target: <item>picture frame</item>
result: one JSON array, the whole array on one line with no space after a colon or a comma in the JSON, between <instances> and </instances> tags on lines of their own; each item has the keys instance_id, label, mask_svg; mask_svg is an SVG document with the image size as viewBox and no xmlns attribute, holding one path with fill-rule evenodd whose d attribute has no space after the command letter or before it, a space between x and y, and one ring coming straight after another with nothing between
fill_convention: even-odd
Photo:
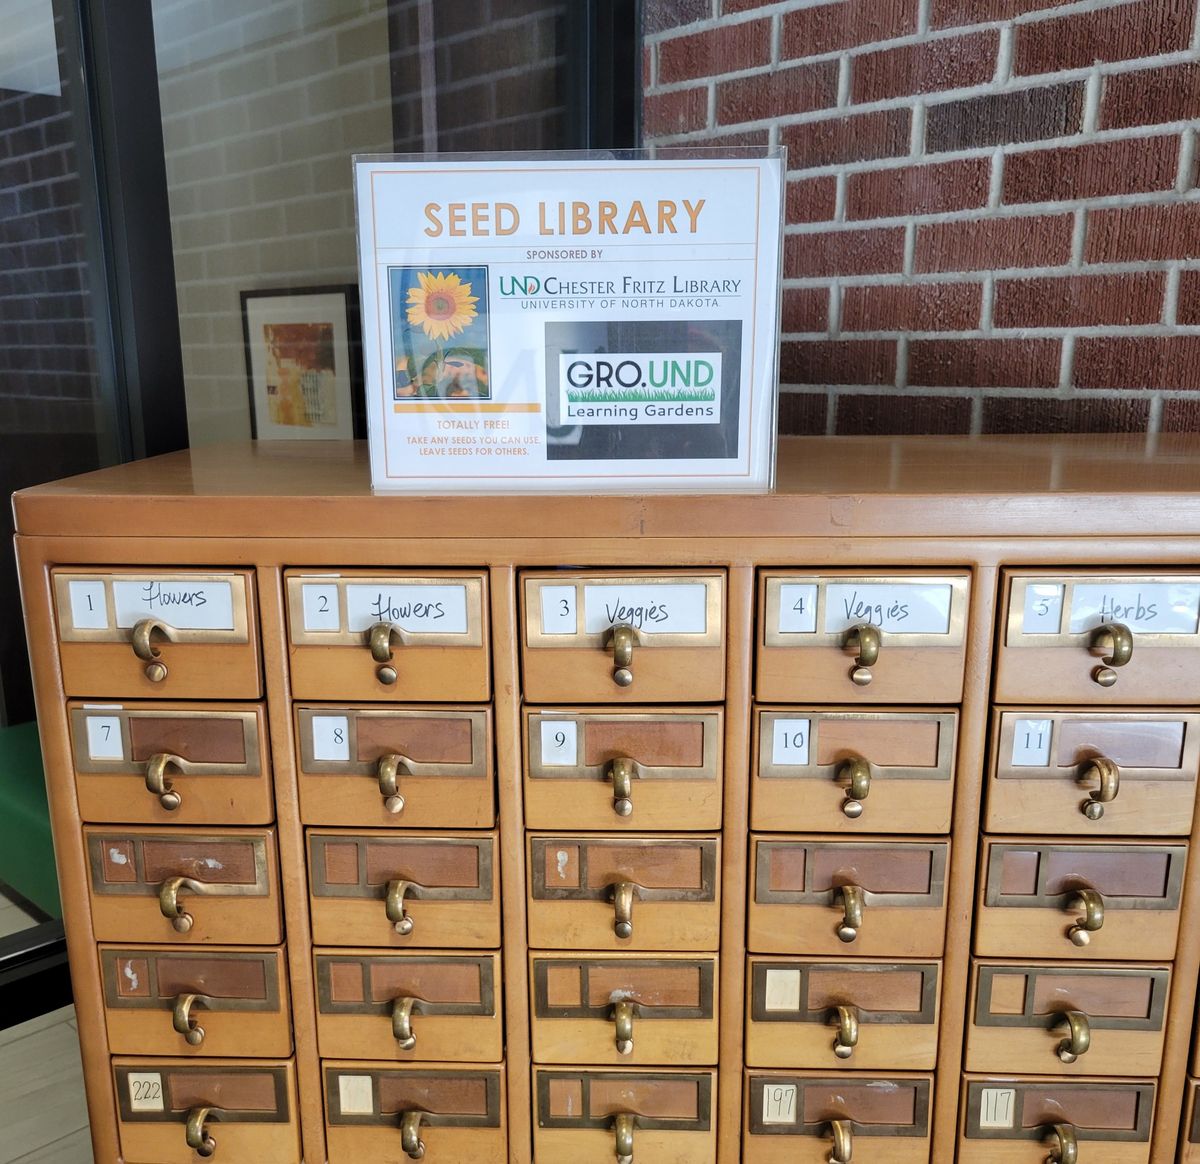
<instances>
[{"instance_id":1,"label":"picture frame","mask_svg":"<svg viewBox=\"0 0 1200 1164\"><path fill-rule=\"evenodd\" d=\"M366 434L358 289L354 284L245 290L240 295L252 440L285 440L362 439Z\"/></svg>"}]
</instances>

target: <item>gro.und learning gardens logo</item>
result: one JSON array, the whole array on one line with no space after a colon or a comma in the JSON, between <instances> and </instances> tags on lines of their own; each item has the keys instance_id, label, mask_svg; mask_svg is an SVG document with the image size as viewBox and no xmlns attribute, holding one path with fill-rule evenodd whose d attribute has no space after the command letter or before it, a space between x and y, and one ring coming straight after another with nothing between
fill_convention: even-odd
<instances>
[{"instance_id":1,"label":"gro.und learning gardens logo","mask_svg":"<svg viewBox=\"0 0 1200 1164\"><path fill-rule=\"evenodd\" d=\"M602 425L720 424L721 413L722 354L717 352L561 354L559 360L559 413L562 424Z\"/></svg>"}]
</instances>

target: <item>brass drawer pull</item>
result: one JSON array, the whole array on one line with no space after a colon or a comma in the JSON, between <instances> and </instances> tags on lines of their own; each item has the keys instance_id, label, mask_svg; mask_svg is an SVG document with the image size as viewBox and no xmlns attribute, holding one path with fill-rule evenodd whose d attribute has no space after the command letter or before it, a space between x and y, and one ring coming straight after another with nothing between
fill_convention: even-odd
<instances>
[{"instance_id":1,"label":"brass drawer pull","mask_svg":"<svg viewBox=\"0 0 1200 1164\"><path fill-rule=\"evenodd\" d=\"M1078 1143L1074 1127L1070 1124L1061 1123L1052 1125L1051 1132L1054 1141L1046 1160L1046 1164L1077 1164L1078 1158Z\"/></svg>"},{"instance_id":2,"label":"brass drawer pull","mask_svg":"<svg viewBox=\"0 0 1200 1164\"><path fill-rule=\"evenodd\" d=\"M615 1003L613 1010L613 1019L615 1026L615 1043L618 1053L622 1055L628 1055L632 1053L634 1045L633 1032L633 1021L636 1012L635 1004L627 1000L620 1000Z\"/></svg>"},{"instance_id":3,"label":"brass drawer pull","mask_svg":"<svg viewBox=\"0 0 1200 1164\"><path fill-rule=\"evenodd\" d=\"M845 1005L838 1005L832 1014L838 1030L833 1043L834 1054L840 1059L850 1059L859 1040L859 1023L856 1008Z\"/></svg>"},{"instance_id":4,"label":"brass drawer pull","mask_svg":"<svg viewBox=\"0 0 1200 1164\"><path fill-rule=\"evenodd\" d=\"M182 802L182 796L173 786L167 775L167 768L173 767L179 770L185 762L178 756L166 753L157 753L151 757L147 763L145 775L145 782L147 790L158 798L160 804L166 811L173 811L179 808Z\"/></svg>"},{"instance_id":5,"label":"brass drawer pull","mask_svg":"<svg viewBox=\"0 0 1200 1164\"><path fill-rule=\"evenodd\" d=\"M423 1113L417 1109L403 1112L401 1119L401 1147L410 1159L417 1160L423 1159L425 1154L425 1146L419 1135Z\"/></svg>"},{"instance_id":6,"label":"brass drawer pull","mask_svg":"<svg viewBox=\"0 0 1200 1164\"><path fill-rule=\"evenodd\" d=\"M385 910L387 918L393 925L396 932L404 937L413 933L414 925L412 917L405 910L405 897L422 887L409 880L393 880L388 883L385 902Z\"/></svg>"},{"instance_id":7,"label":"brass drawer pull","mask_svg":"<svg viewBox=\"0 0 1200 1164\"><path fill-rule=\"evenodd\" d=\"M382 622L372 625L367 633L367 643L373 660L377 663L376 674L380 682L389 686L397 683L398 673L395 667L391 665L393 644L402 646L404 639L403 632L400 627L388 622Z\"/></svg>"},{"instance_id":8,"label":"brass drawer pull","mask_svg":"<svg viewBox=\"0 0 1200 1164\"><path fill-rule=\"evenodd\" d=\"M837 935L842 942L851 943L856 940L863 923L863 915L865 903L865 892L859 885L850 884L838 887L834 892L834 901L836 905L839 899L843 910L843 920L837 927Z\"/></svg>"},{"instance_id":9,"label":"brass drawer pull","mask_svg":"<svg viewBox=\"0 0 1200 1164\"><path fill-rule=\"evenodd\" d=\"M393 1002L391 1016L393 1036L401 1050L409 1051L415 1048L416 1037L412 1027L412 1015L417 1012L423 1000L409 996L397 997Z\"/></svg>"},{"instance_id":10,"label":"brass drawer pull","mask_svg":"<svg viewBox=\"0 0 1200 1164\"><path fill-rule=\"evenodd\" d=\"M826 1157L828 1164L852 1164L853 1152L853 1137L851 1120L836 1119L831 1121L830 1128L833 1145L832 1149Z\"/></svg>"},{"instance_id":11,"label":"brass drawer pull","mask_svg":"<svg viewBox=\"0 0 1200 1164\"><path fill-rule=\"evenodd\" d=\"M214 1156L217 1148L217 1142L208 1132L206 1125L209 1120L219 1119L219 1110L208 1107L199 1107L189 1110L186 1121L185 1136L187 1146L199 1156L206 1158Z\"/></svg>"},{"instance_id":12,"label":"brass drawer pull","mask_svg":"<svg viewBox=\"0 0 1200 1164\"><path fill-rule=\"evenodd\" d=\"M871 668L877 663L881 645L882 631L872 624L864 623L853 627L847 631L843 641L843 648L855 655L855 666L850 672L850 678L855 685L866 686L871 683L873 676Z\"/></svg>"},{"instance_id":13,"label":"brass drawer pull","mask_svg":"<svg viewBox=\"0 0 1200 1164\"><path fill-rule=\"evenodd\" d=\"M856 819L862 816L865 807L862 802L868 797L871 785L871 769L868 761L860 757L855 757L842 763L837 770L837 780L847 784L847 792L841 806L844 815L851 819Z\"/></svg>"},{"instance_id":14,"label":"brass drawer pull","mask_svg":"<svg viewBox=\"0 0 1200 1164\"><path fill-rule=\"evenodd\" d=\"M606 639L605 650L612 650L614 667L612 677L615 684L620 687L630 687L634 678L632 669L633 649L638 640L638 633L631 625L619 624L613 626Z\"/></svg>"},{"instance_id":15,"label":"brass drawer pull","mask_svg":"<svg viewBox=\"0 0 1200 1164\"><path fill-rule=\"evenodd\" d=\"M633 930L632 914L634 901L638 896L640 887L631 882L619 882L613 886L612 895L612 900L614 908L614 932L618 938L628 938L632 936Z\"/></svg>"},{"instance_id":16,"label":"brass drawer pull","mask_svg":"<svg viewBox=\"0 0 1200 1164\"><path fill-rule=\"evenodd\" d=\"M380 793L384 800L384 806L389 813L398 814L402 812L405 806L405 797L400 793L398 781L400 773L410 774L408 766L411 762L407 757L394 753L389 753L378 759L377 776Z\"/></svg>"},{"instance_id":17,"label":"brass drawer pull","mask_svg":"<svg viewBox=\"0 0 1200 1164\"><path fill-rule=\"evenodd\" d=\"M1080 947L1087 946L1090 942L1092 933L1097 932L1102 928L1104 921L1104 903L1102 895L1094 889L1086 888L1077 891L1069 898L1067 909L1072 910L1084 910L1084 916L1077 918L1075 923L1067 929L1067 935L1073 944Z\"/></svg>"},{"instance_id":18,"label":"brass drawer pull","mask_svg":"<svg viewBox=\"0 0 1200 1164\"><path fill-rule=\"evenodd\" d=\"M1096 757L1085 766L1080 779L1087 781L1094 779L1099 781L1099 788L1093 791L1088 799L1081 804L1081 812L1089 819L1095 821L1101 819L1104 814L1104 804L1115 800L1119 792L1120 778L1118 765L1113 761L1104 757Z\"/></svg>"},{"instance_id":19,"label":"brass drawer pull","mask_svg":"<svg viewBox=\"0 0 1200 1164\"><path fill-rule=\"evenodd\" d=\"M203 1043L206 1031L192 1014L193 1008L201 1007L207 1008L211 1000L209 996L193 993L177 995L172 1012L172 1024L175 1031L182 1035L190 1046L197 1047Z\"/></svg>"},{"instance_id":20,"label":"brass drawer pull","mask_svg":"<svg viewBox=\"0 0 1200 1164\"><path fill-rule=\"evenodd\" d=\"M159 649L154 645L153 639L156 634L170 643L176 641L176 629L161 620L148 618L138 621L132 629L131 642L135 655L146 663L144 673L151 682L162 682L168 675L167 665L161 661Z\"/></svg>"},{"instance_id":21,"label":"brass drawer pull","mask_svg":"<svg viewBox=\"0 0 1200 1164\"><path fill-rule=\"evenodd\" d=\"M1116 683L1118 676L1115 668L1123 667L1130 662L1133 652L1133 633L1125 624L1113 622L1104 624L1095 630L1091 636L1090 647L1093 652L1106 652L1101 661L1104 665L1095 668L1092 673L1093 680L1103 687L1111 687Z\"/></svg>"},{"instance_id":22,"label":"brass drawer pull","mask_svg":"<svg viewBox=\"0 0 1200 1164\"><path fill-rule=\"evenodd\" d=\"M627 817L633 813L632 788L632 781L638 774L636 762L626 757L619 757L611 762L609 773L613 786L613 809L618 816Z\"/></svg>"},{"instance_id":23,"label":"brass drawer pull","mask_svg":"<svg viewBox=\"0 0 1200 1164\"><path fill-rule=\"evenodd\" d=\"M192 893L202 895L216 892L210 886L188 877L176 876L168 879L161 884L158 895L159 899L160 911L164 917L171 921L174 929L180 933L187 933L194 927L194 917L185 910L179 894L185 889Z\"/></svg>"},{"instance_id":24,"label":"brass drawer pull","mask_svg":"<svg viewBox=\"0 0 1200 1164\"><path fill-rule=\"evenodd\" d=\"M615 1152L617 1164L633 1164L634 1154L634 1133L636 1125L636 1118L632 1113L621 1112L616 1114L614 1121Z\"/></svg>"},{"instance_id":25,"label":"brass drawer pull","mask_svg":"<svg viewBox=\"0 0 1200 1164\"><path fill-rule=\"evenodd\" d=\"M1059 1014L1054 1024L1055 1029L1065 1023L1068 1029L1067 1037L1060 1041L1056 1049L1059 1060L1065 1064L1073 1064L1090 1049L1091 1033L1090 1024L1086 1013L1078 1010L1069 1010Z\"/></svg>"}]
</instances>

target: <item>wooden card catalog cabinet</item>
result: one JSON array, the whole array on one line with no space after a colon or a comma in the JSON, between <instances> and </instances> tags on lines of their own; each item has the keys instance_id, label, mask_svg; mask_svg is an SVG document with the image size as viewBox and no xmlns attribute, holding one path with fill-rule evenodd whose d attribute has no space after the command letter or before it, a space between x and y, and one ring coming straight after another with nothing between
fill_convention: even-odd
<instances>
[{"instance_id":1,"label":"wooden card catalog cabinet","mask_svg":"<svg viewBox=\"0 0 1200 1164\"><path fill-rule=\"evenodd\" d=\"M432 701L452 700L483 701L490 695L489 636L486 579L481 573L435 572L418 575L346 571L333 575L288 571L286 577L292 690L298 699Z\"/></svg>"},{"instance_id":2,"label":"wooden card catalog cabinet","mask_svg":"<svg viewBox=\"0 0 1200 1164\"><path fill-rule=\"evenodd\" d=\"M617 574L589 571L585 573L523 574L522 579L524 694L530 702L703 702L723 699L725 672L724 575L672 572Z\"/></svg>"},{"instance_id":3,"label":"wooden card catalog cabinet","mask_svg":"<svg viewBox=\"0 0 1200 1164\"><path fill-rule=\"evenodd\" d=\"M113 698L255 699L261 695L258 636L253 577L249 572L114 571L99 573L64 569L52 571L57 618L63 688L68 695Z\"/></svg>"},{"instance_id":4,"label":"wooden card catalog cabinet","mask_svg":"<svg viewBox=\"0 0 1200 1164\"><path fill-rule=\"evenodd\" d=\"M82 819L95 822L166 824L266 824L274 820L274 802L266 742L265 710L261 705L189 704L168 707L158 704L97 705L68 703L76 786Z\"/></svg>"},{"instance_id":5,"label":"wooden card catalog cabinet","mask_svg":"<svg viewBox=\"0 0 1200 1164\"><path fill-rule=\"evenodd\" d=\"M1174 705L1195 703L1200 679L1200 575L1169 571L1128 575L1038 571L1006 573L1004 591L1006 622L997 650L996 698L1005 702Z\"/></svg>"},{"instance_id":6,"label":"wooden card catalog cabinet","mask_svg":"<svg viewBox=\"0 0 1200 1164\"><path fill-rule=\"evenodd\" d=\"M1179 1159L1179 1164L1197 1164L1200 1160L1200 1101L1200 1083L1190 1077L1187 1082Z\"/></svg>"}]
</instances>

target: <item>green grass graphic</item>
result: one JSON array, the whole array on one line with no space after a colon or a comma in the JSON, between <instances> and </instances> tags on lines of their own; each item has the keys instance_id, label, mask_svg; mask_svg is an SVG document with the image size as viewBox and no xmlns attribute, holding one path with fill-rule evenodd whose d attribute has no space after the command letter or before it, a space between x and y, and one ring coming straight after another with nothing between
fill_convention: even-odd
<instances>
[{"instance_id":1,"label":"green grass graphic","mask_svg":"<svg viewBox=\"0 0 1200 1164\"><path fill-rule=\"evenodd\" d=\"M677 402L709 402L715 400L715 389L695 389L677 390L627 388L629 389L567 389L567 400L572 403L623 403L646 402L672 403Z\"/></svg>"}]
</instances>

